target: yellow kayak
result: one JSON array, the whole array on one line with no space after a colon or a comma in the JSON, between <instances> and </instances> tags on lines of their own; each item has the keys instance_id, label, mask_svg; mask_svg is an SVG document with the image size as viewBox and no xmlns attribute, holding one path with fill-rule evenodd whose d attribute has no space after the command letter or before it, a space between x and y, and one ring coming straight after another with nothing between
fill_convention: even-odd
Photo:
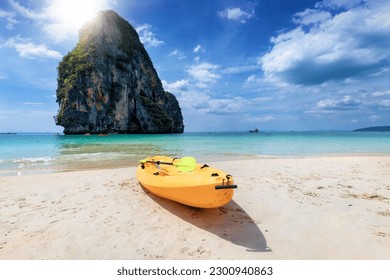
<instances>
[{"instance_id":1,"label":"yellow kayak","mask_svg":"<svg viewBox=\"0 0 390 280\"><path fill-rule=\"evenodd\" d=\"M142 186L155 195L169 199L189 206L201 208L213 208L222 206L226 204L232 199L234 190L238 186L234 184L234 178L225 172L218 169L196 163L195 159L191 157L185 157L181 159L177 159L163 156L149 157L141 161L137 168L136 176Z\"/></svg>"}]
</instances>

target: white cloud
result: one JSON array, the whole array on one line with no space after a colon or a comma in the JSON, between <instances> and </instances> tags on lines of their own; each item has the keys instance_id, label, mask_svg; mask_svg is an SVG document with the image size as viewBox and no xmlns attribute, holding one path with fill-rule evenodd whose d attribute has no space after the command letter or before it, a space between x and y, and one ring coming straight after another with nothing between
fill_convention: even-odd
<instances>
[{"instance_id":1,"label":"white cloud","mask_svg":"<svg viewBox=\"0 0 390 280\"><path fill-rule=\"evenodd\" d=\"M224 68L221 72L227 74L232 74L243 73L252 71L257 70L259 70L259 65L253 64L249 64L247 65L233 66Z\"/></svg>"},{"instance_id":2,"label":"white cloud","mask_svg":"<svg viewBox=\"0 0 390 280\"><path fill-rule=\"evenodd\" d=\"M13 0L9 0L11 6L16 13L22 17L30 19L46 33L56 42L62 42L70 38L77 38L79 29L81 28L84 23L96 16L99 11L111 8L115 5L116 1L104 0L57 0L45 1L46 6L39 9L28 8L19 1Z\"/></svg>"},{"instance_id":3,"label":"white cloud","mask_svg":"<svg viewBox=\"0 0 390 280\"><path fill-rule=\"evenodd\" d=\"M19 38L21 37L14 37L7 40L4 45L8 47L11 47L15 49L21 57L34 59L49 58L56 59L60 59L62 58L62 54L57 51L53 50L51 50L46 46L42 44L35 44L31 42L27 39Z\"/></svg>"},{"instance_id":4,"label":"white cloud","mask_svg":"<svg viewBox=\"0 0 390 280\"><path fill-rule=\"evenodd\" d=\"M306 9L305 11L301 12L295 14L293 18L293 22L297 24L307 25L314 24L318 24L331 19L332 16L330 12L312 9Z\"/></svg>"},{"instance_id":5,"label":"white cloud","mask_svg":"<svg viewBox=\"0 0 390 280\"><path fill-rule=\"evenodd\" d=\"M181 59L185 59L186 57L180 50L176 49L170 53L169 52L169 56L174 56L181 60Z\"/></svg>"},{"instance_id":6,"label":"white cloud","mask_svg":"<svg viewBox=\"0 0 390 280\"><path fill-rule=\"evenodd\" d=\"M257 77L259 76L252 74L254 75L250 75L245 81L243 85L244 88L249 88L254 87L258 88L259 86L264 87L267 83L268 82L263 79L265 78Z\"/></svg>"},{"instance_id":7,"label":"white cloud","mask_svg":"<svg viewBox=\"0 0 390 280\"><path fill-rule=\"evenodd\" d=\"M36 107L34 106L39 106L37 107L44 105L44 103L38 102L23 102L24 105L32 106Z\"/></svg>"},{"instance_id":8,"label":"white cloud","mask_svg":"<svg viewBox=\"0 0 390 280\"><path fill-rule=\"evenodd\" d=\"M390 108L390 100L384 100L379 103L380 107L383 107Z\"/></svg>"},{"instance_id":9,"label":"white cloud","mask_svg":"<svg viewBox=\"0 0 390 280\"><path fill-rule=\"evenodd\" d=\"M380 97L390 95L390 90L386 89L385 90L377 91L373 92L372 95L374 97Z\"/></svg>"},{"instance_id":10,"label":"white cloud","mask_svg":"<svg viewBox=\"0 0 390 280\"><path fill-rule=\"evenodd\" d=\"M4 11L0 9L0 19L3 18L6 20L7 24L5 26L7 30L12 30L14 29L14 25L18 23L18 22L15 18L15 14L11 12Z\"/></svg>"},{"instance_id":11,"label":"white cloud","mask_svg":"<svg viewBox=\"0 0 390 280\"><path fill-rule=\"evenodd\" d=\"M186 91L189 85L189 81L185 79L184 79L171 83L166 82L168 81L162 80L162 84L165 90L170 92L175 93L179 91Z\"/></svg>"},{"instance_id":12,"label":"white cloud","mask_svg":"<svg viewBox=\"0 0 390 280\"><path fill-rule=\"evenodd\" d=\"M348 10L337 13L333 16L325 9L335 1L328 1L327 5L316 5L317 9L310 9L294 15L293 21L299 25L294 29L282 33L270 39L273 44L271 51L264 55L259 60L266 77L270 80L306 85L322 83L333 80L344 80L363 75L372 75L390 67L390 54L388 50L390 46L390 16L390 2L384 2L382 6L374 5L375 1L371 0L360 6L355 5Z\"/></svg>"},{"instance_id":13,"label":"white cloud","mask_svg":"<svg viewBox=\"0 0 390 280\"><path fill-rule=\"evenodd\" d=\"M201 88L206 88L216 83L217 80L221 78L221 77L217 72L218 68L219 70L219 65L215 65L210 63L203 62L203 63L198 64L191 67L187 70L187 73L198 82L197 86Z\"/></svg>"},{"instance_id":14,"label":"white cloud","mask_svg":"<svg viewBox=\"0 0 390 280\"><path fill-rule=\"evenodd\" d=\"M201 115L213 114L214 115L224 115L233 113L244 112L248 106L253 101L237 96L230 98L226 98L222 97L218 98L214 98L206 91L193 90L189 89L191 90L183 91L176 95L180 104L181 108L186 112L196 112Z\"/></svg>"},{"instance_id":15,"label":"white cloud","mask_svg":"<svg viewBox=\"0 0 390 280\"><path fill-rule=\"evenodd\" d=\"M259 79L256 75L252 75L250 76L246 79L246 83L255 83L259 81L261 81L260 78Z\"/></svg>"},{"instance_id":16,"label":"white cloud","mask_svg":"<svg viewBox=\"0 0 390 280\"><path fill-rule=\"evenodd\" d=\"M221 18L224 18L235 21L238 21L242 23L245 23L254 16L255 12L256 11L252 8L246 11L243 10L239 7L229 7L222 11L219 11L218 14Z\"/></svg>"},{"instance_id":17,"label":"white cloud","mask_svg":"<svg viewBox=\"0 0 390 280\"><path fill-rule=\"evenodd\" d=\"M376 115L371 115L369 118L370 121L375 122L383 119L381 118L383 117Z\"/></svg>"},{"instance_id":18,"label":"white cloud","mask_svg":"<svg viewBox=\"0 0 390 280\"><path fill-rule=\"evenodd\" d=\"M195 48L194 46L193 53L200 53L200 52L204 53L205 51L205 50L199 43Z\"/></svg>"},{"instance_id":19,"label":"white cloud","mask_svg":"<svg viewBox=\"0 0 390 280\"><path fill-rule=\"evenodd\" d=\"M50 37L53 40L57 43L63 42L70 38L78 36L78 34L74 28L72 26L60 23L48 23L50 24L45 24L42 28Z\"/></svg>"},{"instance_id":20,"label":"white cloud","mask_svg":"<svg viewBox=\"0 0 390 280\"><path fill-rule=\"evenodd\" d=\"M324 1L317 2L315 6L317 7L315 8L342 8L349 9L357 6L361 4L365 1L363 0L322 0ZM377 1L379 0L375 0Z\"/></svg>"},{"instance_id":21,"label":"white cloud","mask_svg":"<svg viewBox=\"0 0 390 280\"><path fill-rule=\"evenodd\" d=\"M164 42L157 39L155 34L150 30L152 30L152 26L149 24L144 24L137 27L136 30L138 32L140 39L141 42L146 46L150 46L155 47L164 44Z\"/></svg>"},{"instance_id":22,"label":"white cloud","mask_svg":"<svg viewBox=\"0 0 390 280\"><path fill-rule=\"evenodd\" d=\"M14 8L14 10L23 16L30 19L35 20L42 20L47 18L47 15L42 11L35 11L27 8L22 5L17 1L13 0L9 0L10 5Z\"/></svg>"},{"instance_id":23,"label":"white cloud","mask_svg":"<svg viewBox=\"0 0 390 280\"><path fill-rule=\"evenodd\" d=\"M248 100L238 96L236 96L232 98L224 98L214 99L210 98L207 100L202 100L205 101L203 108L200 109L201 112L209 114L229 114L233 113L242 112L248 103Z\"/></svg>"},{"instance_id":24,"label":"white cloud","mask_svg":"<svg viewBox=\"0 0 390 280\"><path fill-rule=\"evenodd\" d=\"M263 116L259 116L252 119L250 120L253 122L269 122L275 120L275 117L271 115L265 115Z\"/></svg>"},{"instance_id":25,"label":"white cloud","mask_svg":"<svg viewBox=\"0 0 390 280\"><path fill-rule=\"evenodd\" d=\"M332 99L328 99L320 101L316 104L316 108L322 110L349 110L358 108L362 103L360 100L355 99L350 96L345 96L341 99L337 100Z\"/></svg>"},{"instance_id":26,"label":"white cloud","mask_svg":"<svg viewBox=\"0 0 390 280\"><path fill-rule=\"evenodd\" d=\"M14 17L14 14L6 11L3 11L1 8L0 11L0 18L4 18L2 17L6 18L10 17Z\"/></svg>"}]
</instances>

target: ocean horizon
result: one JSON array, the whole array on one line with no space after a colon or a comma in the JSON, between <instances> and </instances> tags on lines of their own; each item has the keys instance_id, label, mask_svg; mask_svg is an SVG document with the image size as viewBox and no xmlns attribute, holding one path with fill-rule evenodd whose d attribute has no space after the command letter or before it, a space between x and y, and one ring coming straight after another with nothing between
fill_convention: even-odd
<instances>
[{"instance_id":1,"label":"ocean horizon","mask_svg":"<svg viewBox=\"0 0 390 280\"><path fill-rule=\"evenodd\" d=\"M78 170L113 168L136 166L139 160L151 155L165 155L174 157L193 156L200 162L241 159L257 157L300 157L334 155L364 155L383 154L390 155L390 132L363 132L330 130L332 131L262 131L258 133L240 132L186 132L182 134L111 134L107 136L91 135L65 135L61 133L23 132L19 133L9 132L0 133L0 176L7 176L48 173Z\"/></svg>"}]
</instances>

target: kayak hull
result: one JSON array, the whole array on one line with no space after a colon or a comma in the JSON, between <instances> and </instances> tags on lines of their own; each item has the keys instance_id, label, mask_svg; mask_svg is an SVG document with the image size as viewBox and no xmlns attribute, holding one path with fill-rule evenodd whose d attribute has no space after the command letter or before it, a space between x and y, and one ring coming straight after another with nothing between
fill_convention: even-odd
<instances>
[{"instance_id":1,"label":"kayak hull","mask_svg":"<svg viewBox=\"0 0 390 280\"><path fill-rule=\"evenodd\" d=\"M169 199L189 206L201 208L214 208L222 206L226 204L232 199L236 185L234 185L234 180L232 176L221 170L214 168L197 164L194 170L189 172L179 172L175 165L168 165L143 162L137 168L136 176L142 186L149 191L157 196ZM161 156L157 156L146 159L147 161L158 162L176 162L173 158Z\"/></svg>"}]
</instances>

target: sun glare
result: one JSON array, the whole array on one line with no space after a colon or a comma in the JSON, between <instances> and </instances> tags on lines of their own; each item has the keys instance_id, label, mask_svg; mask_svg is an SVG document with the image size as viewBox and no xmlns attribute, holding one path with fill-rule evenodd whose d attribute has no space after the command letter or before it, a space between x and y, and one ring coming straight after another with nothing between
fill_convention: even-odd
<instances>
[{"instance_id":1,"label":"sun glare","mask_svg":"<svg viewBox=\"0 0 390 280\"><path fill-rule=\"evenodd\" d=\"M67 25L71 28L78 29L86 22L95 16L98 12L102 10L107 9L107 0L53 0L48 9L53 19L57 22L62 25Z\"/></svg>"}]
</instances>

